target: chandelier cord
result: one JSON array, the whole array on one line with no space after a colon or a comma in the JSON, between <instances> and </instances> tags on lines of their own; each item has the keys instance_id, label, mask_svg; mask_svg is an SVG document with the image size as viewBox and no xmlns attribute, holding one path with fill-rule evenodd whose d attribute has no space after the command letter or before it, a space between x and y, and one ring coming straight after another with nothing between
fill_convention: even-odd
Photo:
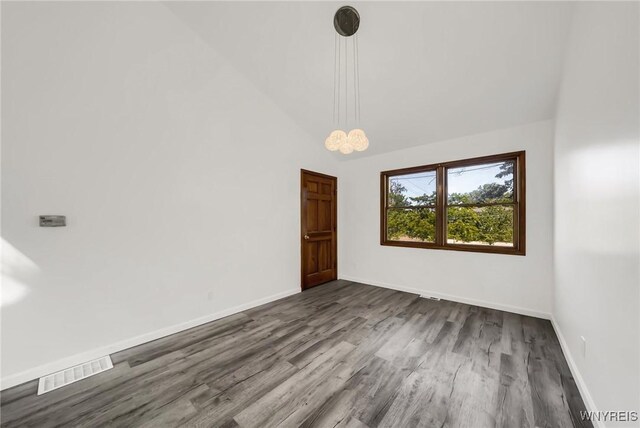
<instances>
[{"instance_id":1,"label":"chandelier cord","mask_svg":"<svg viewBox=\"0 0 640 428\"><path fill-rule=\"evenodd\" d=\"M348 49L348 41L346 37L342 37L336 31L335 35L334 56L334 90L333 95L334 99L333 106L333 122L338 128L342 121L341 112L341 97L343 42L344 40L344 74L345 78L344 91L345 91L344 122L345 127L348 127L349 118L348 101L349 96L348 91L348 62L349 58ZM354 122L356 127L360 126L361 116L359 57L358 35L354 34L352 40L353 83L353 92L354 104L353 108Z\"/></svg>"},{"instance_id":2,"label":"chandelier cord","mask_svg":"<svg viewBox=\"0 0 640 428\"><path fill-rule=\"evenodd\" d=\"M358 117L357 92L356 81L357 83L356 76L356 47L355 36L354 34L352 42L353 64L353 75L354 97L354 127L358 127Z\"/></svg>"},{"instance_id":3,"label":"chandelier cord","mask_svg":"<svg viewBox=\"0 0 640 428\"><path fill-rule=\"evenodd\" d=\"M349 121L348 110L348 58L348 48L347 39L345 36L344 40L345 62L345 86L344 84L345 90L345 128L347 128L347 133L348 131L348 125Z\"/></svg>"},{"instance_id":4,"label":"chandelier cord","mask_svg":"<svg viewBox=\"0 0 640 428\"><path fill-rule=\"evenodd\" d=\"M361 115L360 92L360 88L359 81L360 83L359 68L359 55L358 36L357 32L354 36L354 56L355 58L354 63L355 77L355 81L354 85L357 93L356 99L357 113L357 118L358 126L361 126Z\"/></svg>"},{"instance_id":5,"label":"chandelier cord","mask_svg":"<svg viewBox=\"0 0 640 428\"><path fill-rule=\"evenodd\" d=\"M340 37L336 32L336 61L335 76L337 79L337 92L334 92L334 100L336 104L337 113L336 118L337 126L340 127L340 85L341 75L341 50ZM334 91L336 90L335 81L334 83Z\"/></svg>"},{"instance_id":6,"label":"chandelier cord","mask_svg":"<svg viewBox=\"0 0 640 428\"><path fill-rule=\"evenodd\" d=\"M336 81L337 53L337 34L336 32L336 37L334 37L334 62L333 85L333 121L334 127L337 123L336 118Z\"/></svg>"}]
</instances>

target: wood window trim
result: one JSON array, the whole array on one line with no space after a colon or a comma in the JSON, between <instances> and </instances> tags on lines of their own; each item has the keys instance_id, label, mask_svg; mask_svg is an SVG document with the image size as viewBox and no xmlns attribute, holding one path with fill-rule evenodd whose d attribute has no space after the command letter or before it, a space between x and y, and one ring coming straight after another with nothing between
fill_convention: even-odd
<instances>
[{"instance_id":1,"label":"wood window trim","mask_svg":"<svg viewBox=\"0 0 640 428\"><path fill-rule=\"evenodd\" d=\"M526 256L526 166L525 151L513 152L420 166L384 171L380 172L380 244L385 246L432 249L474 252L516 255ZM465 244L450 244L446 242L446 220L447 206L446 202L447 186L447 169L501 161L514 160L514 166L514 243L513 247ZM435 243L387 240L387 189L389 177L436 170L436 230Z\"/></svg>"}]
</instances>

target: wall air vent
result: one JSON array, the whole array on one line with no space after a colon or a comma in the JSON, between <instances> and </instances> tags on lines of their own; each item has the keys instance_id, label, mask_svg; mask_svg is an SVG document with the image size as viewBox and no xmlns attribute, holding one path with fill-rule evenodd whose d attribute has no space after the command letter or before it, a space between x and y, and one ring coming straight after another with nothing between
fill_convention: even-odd
<instances>
[{"instance_id":1,"label":"wall air vent","mask_svg":"<svg viewBox=\"0 0 640 428\"><path fill-rule=\"evenodd\" d=\"M113 368L113 365L110 356L106 356L51 374L43 377L39 379L38 391L37 395L40 395L70 384L88 377Z\"/></svg>"}]
</instances>

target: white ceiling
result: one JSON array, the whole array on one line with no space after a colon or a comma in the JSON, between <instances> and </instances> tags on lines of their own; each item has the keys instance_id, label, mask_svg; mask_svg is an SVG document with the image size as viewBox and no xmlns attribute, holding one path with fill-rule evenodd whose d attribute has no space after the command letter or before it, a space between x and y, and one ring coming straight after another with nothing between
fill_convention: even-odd
<instances>
[{"instance_id":1,"label":"white ceiling","mask_svg":"<svg viewBox=\"0 0 640 428\"><path fill-rule=\"evenodd\" d=\"M554 2L351 2L360 12L359 49L362 126L368 134L371 144L367 152L348 156L352 158L553 118L571 12L570 3ZM255 3L173 2L166 5L209 45L230 61L244 75L321 144L333 126L334 12L344 3L324 2L261 2Z\"/></svg>"}]
</instances>

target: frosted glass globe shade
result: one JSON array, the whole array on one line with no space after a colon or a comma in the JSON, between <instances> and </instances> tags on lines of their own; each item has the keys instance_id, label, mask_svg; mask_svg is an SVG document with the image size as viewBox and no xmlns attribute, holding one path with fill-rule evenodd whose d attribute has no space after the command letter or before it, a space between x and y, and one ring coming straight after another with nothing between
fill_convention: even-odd
<instances>
[{"instance_id":1,"label":"frosted glass globe shade","mask_svg":"<svg viewBox=\"0 0 640 428\"><path fill-rule=\"evenodd\" d=\"M353 146L347 137L341 144L339 148L339 151L343 154L349 154L353 152L354 150Z\"/></svg>"},{"instance_id":2,"label":"frosted glass globe shade","mask_svg":"<svg viewBox=\"0 0 640 428\"><path fill-rule=\"evenodd\" d=\"M340 130L333 130L330 134L325 141L325 147L331 151L335 151L339 149L343 142L347 140L347 135L344 131Z\"/></svg>"},{"instance_id":3,"label":"frosted glass globe shade","mask_svg":"<svg viewBox=\"0 0 640 428\"><path fill-rule=\"evenodd\" d=\"M363 151L367 149L369 145L369 142L364 131L361 129L353 129L348 133L347 141L350 142L354 150L359 151Z\"/></svg>"}]
</instances>

